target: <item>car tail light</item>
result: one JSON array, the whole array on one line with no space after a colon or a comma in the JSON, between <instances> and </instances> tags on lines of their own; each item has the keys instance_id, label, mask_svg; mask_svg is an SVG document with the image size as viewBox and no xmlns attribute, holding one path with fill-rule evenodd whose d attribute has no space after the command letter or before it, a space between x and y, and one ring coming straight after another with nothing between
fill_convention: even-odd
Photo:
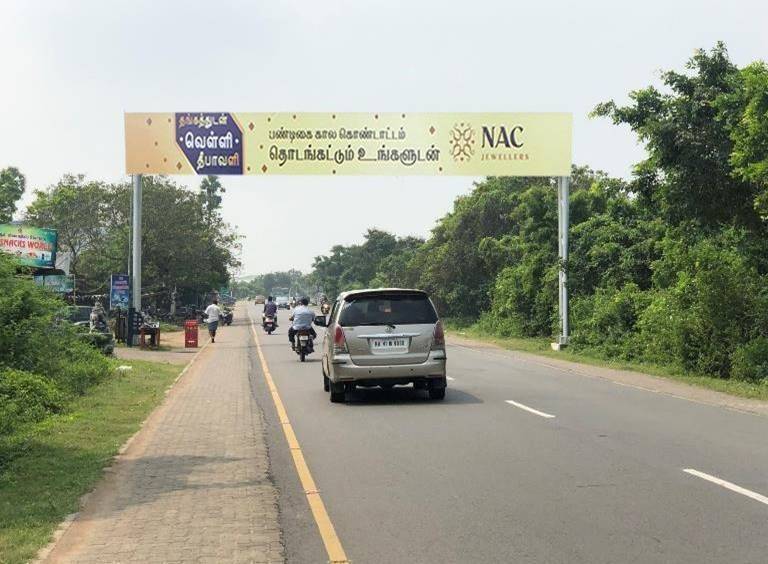
<instances>
[{"instance_id":1,"label":"car tail light","mask_svg":"<svg viewBox=\"0 0 768 564\"><path fill-rule=\"evenodd\" d=\"M343 329L340 325L336 325L334 335L334 354L348 354L348 347L346 342L345 335Z\"/></svg>"},{"instance_id":2,"label":"car tail light","mask_svg":"<svg viewBox=\"0 0 768 564\"><path fill-rule=\"evenodd\" d=\"M437 348L441 349L445 347L445 336L443 327L441 321L437 321L434 331L433 335L432 350Z\"/></svg>"}]
</instances>

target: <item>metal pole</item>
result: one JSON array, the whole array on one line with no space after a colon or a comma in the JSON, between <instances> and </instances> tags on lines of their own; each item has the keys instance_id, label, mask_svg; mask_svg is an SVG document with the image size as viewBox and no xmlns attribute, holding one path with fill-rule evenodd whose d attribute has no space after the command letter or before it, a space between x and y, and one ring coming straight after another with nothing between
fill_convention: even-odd
<instances>
[{"instance_id":1,"label":"metal pole","mask_svg":"<svg viewBox=\"0 0 768 564\"><path fill-rule=\"evenodd\" d=\"M133 176L132 211L132 248L133 252L132 261L132 306L138 315L141 310L141 294L142 290L141 277L142 271L141 267L142 249L142 227L141 223L142 211L142 176L138 174ZM134 340L138 337L134 334Z\"/></svg>"},{"instance_id":2,"label":"metal pole","mask_svg":"<svg viewBox=\"0 0 768 564\"><path fill-rule=\"evenodd\" d=\"M561 332L558 341L558 345L563 346L567 345L569 336L568 315L568 307L567 274L566 270L568 258L569 201L570 177L558 177L558 254L561 265L559 275L559 307Z\"/></svg>"}]
</instances>

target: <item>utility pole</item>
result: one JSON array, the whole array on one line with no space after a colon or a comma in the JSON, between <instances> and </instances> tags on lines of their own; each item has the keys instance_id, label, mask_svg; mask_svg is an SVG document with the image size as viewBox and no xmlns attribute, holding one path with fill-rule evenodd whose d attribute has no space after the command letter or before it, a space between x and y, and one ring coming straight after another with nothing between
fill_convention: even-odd
<instances>
[{"instance_id":1,"label":"utility pole","mask_svg":"<svg viewBox=\"0 0 768 564\"><path fill-rule=\"evenodd\" d=\"M560 350L567 346L569 337L568 311L567 272L568 250L569 204L570 177L563 176L557 178L558 202L558 256L560 264L559 277L559 300L560 334L557 341L551 345L554 350Z\"/></svg>"},{"instance_id":2,"label":"utility pole","mask_svg":"<svg viewBox=\"0 0 768 564\"><path fill-rule=\"evenodd\" d=\"M131 306L129 310L128 325L128 333L129 335L128 344L132 346L138 344L139 335L134 330L137 324L136 317L141 312L141 294L142 290L141 281L141 257L142 245L141 247L142 233L141 219L142 213L142 175L137 174L133 176L132 207L132 270L131 268L132 297Z\"/></svg>"}]
</instances>

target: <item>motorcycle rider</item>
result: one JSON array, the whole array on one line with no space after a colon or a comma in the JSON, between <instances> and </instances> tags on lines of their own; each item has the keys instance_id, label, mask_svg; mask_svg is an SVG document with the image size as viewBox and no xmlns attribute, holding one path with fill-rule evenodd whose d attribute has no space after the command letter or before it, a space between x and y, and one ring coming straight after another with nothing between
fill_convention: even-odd
<instances>
[{"instance_id":1,"label":"motorcycle rider","mask_svg":"<svg viewBox=\"0 0 768 564\"><path fill-rule=\"evenodd\" d=\"M295 335L298 330L307 330L311 336L313 340L317 337L316 332L312 326L315 316L314 312L308 307L309 299L305 297L302 297L298 306L294 310L289 319L293 322L291 327L288 332L289 340L292 346L295 351Z\"/></svg>"},{"instance_id":2,"label":"motorcycle rider","mask_svg":"<svg viewBox=\"0 0 768 564\"><path fill-rule=\"evenodd\" d=\"M262 319L264 324L265 319L269 316L273 318L275 323L275 327L277 327L277 305L274 301L273 296L269 296L265 304L264 305Z\"/></svg>"}]
</instances>

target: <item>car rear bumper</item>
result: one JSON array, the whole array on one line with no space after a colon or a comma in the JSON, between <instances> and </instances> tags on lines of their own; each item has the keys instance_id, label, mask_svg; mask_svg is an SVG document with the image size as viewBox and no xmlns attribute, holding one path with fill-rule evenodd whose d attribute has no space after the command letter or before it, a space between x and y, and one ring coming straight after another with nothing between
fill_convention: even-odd
<instances>
[{"instance_id":1,"label":"car rear bumper","mask_svg":"<svg viewBox=\"0 0 768 564\"><path fill-rule=\"evenodd\" d=\"M432 351L425 362L416 364L373 366L355 365L349 355L336 355L330 362L330 379L335 382L362 382L374 384L378 381L400 381L404 383L427 379L446 379L446 356L444 351Z\"/></svg>"}]
</instances>

